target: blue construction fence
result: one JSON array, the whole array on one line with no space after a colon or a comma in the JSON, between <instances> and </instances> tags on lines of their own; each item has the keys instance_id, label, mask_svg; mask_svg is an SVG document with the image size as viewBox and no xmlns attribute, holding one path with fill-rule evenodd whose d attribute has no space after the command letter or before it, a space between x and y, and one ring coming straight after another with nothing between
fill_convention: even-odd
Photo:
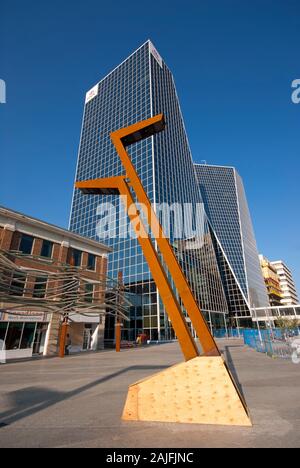
<instances>
[{"instance_id":1,"label":"blue construction fence","mask_svg":"<svg viewBox=\"0 0 300 468\"><path fill-rule=\"evenodd\" d=\"M257 340L264 341L270 341L275 339L279 340L283 340L283 331L280 329L261 329L260 331L257 329L245 329L243 332L244 343L250 347L255 349L257 347L256 342L257 344Z\"/></svg>"},{"instance_id":2,"label":"blue construction fence","mask_svg":"<svg viewBox=\"0 0 300 468\"><path fill-rule=\"evenodd\" d=\"M215 329L213 330L213 334L215 338L243 338L242 329L233 328L229 328L226 330L225 328L221 328L219 329Z\"/></svg>"},{"instance_id":3,"label":"blue construction fence","mask_svg":"<svg viewBox=\"0 0 300 468\"><path fill-rule=\"evenodd\" d=\"M298 328L286 330L277 328L269 329L252 329L248 328L230 329L222 329L214 330L214 336L217 338L240 338L244 340L244 344L256 350L257 352L264 353L270 356L290 359L293 353L293 349L291 345L293 338L300 335L300 331Z\"/></svg>"},{"instance_id":4,"label":"blue construction fence","mask_svg":"<svg viewBox=\"0 0 300 468\"><path fill-rule=\"evenodd\" d=\"M254 329L244 329L243 331L244 343L249 346L253 348L257 348L257 340L261 341L272 342L280 341L284 342L289 338L295 337L299 335L299 330L298 328L286 330L275 328L270 329L260 329L262 330Z\"/></svg>"},{"instance_id":5,"label":"blue construction fence","mask_svg":"<svg viewBox=\"0 0 300 468\"><path fill-rule=\"evenodd\" d=\"M300 333L298 328L286 330L277 328L271 329L259 329L261 330L250 328L228 328L227 330L224 328L213 330L213 334L215 338L240 338L244 339L244 343L249 346L254 348L257 346L255 345L257 338L261 341L275 341L273 340L285 341L287 337L298 336Z\"/></svg>"}]
</instances>

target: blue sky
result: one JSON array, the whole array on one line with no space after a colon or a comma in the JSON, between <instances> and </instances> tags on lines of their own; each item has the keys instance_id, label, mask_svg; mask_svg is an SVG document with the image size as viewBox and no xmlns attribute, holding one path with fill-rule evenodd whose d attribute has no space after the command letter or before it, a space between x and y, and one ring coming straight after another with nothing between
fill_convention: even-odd
<instances>
[{"instance_id":1,"label":"blue sky","mask_svg":"<svg viewBox=\"0 0 300 468\"><path fill-rule=\"evenodd\" d=\"M195 161L206 160L209 164L235 165L243 178L253 219L259 250L272 259L282 258L292 268L300 291L300 228L299 213L300 191L300 104L296 105L291 102L291 82L300 77L300 0L243 0L153 1L149 3L137 1L66 0L36 1L2 0L0 23L0 78L7 82L7 104L0 106L0 143L1 167L0 204L67 227L71 200L85 92L150 37L174 74L193 154Z\"/></svg>"}]
</instances>

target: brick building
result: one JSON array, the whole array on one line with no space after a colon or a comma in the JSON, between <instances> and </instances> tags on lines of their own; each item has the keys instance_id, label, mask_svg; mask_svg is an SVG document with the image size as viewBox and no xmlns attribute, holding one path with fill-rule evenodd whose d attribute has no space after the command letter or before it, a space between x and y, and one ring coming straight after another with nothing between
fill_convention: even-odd
<instances>
[{"instance_id":1,"label":"brick building","mask_svg":"<svg viewBox=\"0 0 300 468\"><path fill-rule=\"evenodd\" d=\"M84 276L87 303L104 302L103 282L106 278L107 266L107 257L111 249L101 243L83 237L61 228L8 209L0 207L0 251L13 261L18 271L26 271L26 275L21 279L13 275L7 283L1 283L5 270L0 271L0 345L6 352L6 358L30 357L34 354L49 356L57 354L62 316L39 304L33 307L26 305L26 300L34 302L45 298L49 302L53 288L49 286L49 280L45 279L49 275L53 277L64 268L70 266ZM104 332L104 310L99 310L99 314L95 313L85 316L78 314L73 315L69 328L69 343L71 352L92 349L99 349L103 348ZM13 304L7 297L7 293L25 300L20 304ZM59 290L60 284L56 283L56 289ZM58 299L53 296L53 304ZM40 277L35 273L40 271ZM36 272L31 276L30 271Z\"/></svg>"}]
</instances>

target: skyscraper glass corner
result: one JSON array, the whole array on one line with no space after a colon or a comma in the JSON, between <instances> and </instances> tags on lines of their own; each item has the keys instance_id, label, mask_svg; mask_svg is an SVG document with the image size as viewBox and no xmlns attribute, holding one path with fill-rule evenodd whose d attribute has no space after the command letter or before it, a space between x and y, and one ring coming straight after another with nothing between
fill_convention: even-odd
<instances>
[{"instance_id":1,"label":"skyscraper glass corner","mask_svg":"<svg viewBox=\"0 0 300 468\"><path fill-rule=\"evenodd\" d=\"M184 204L203 205L195 174L193 163L173 77L166 64L151 42L147 41L88 92L86 96L76 176L76 181L122 175L124 171L118 156L110 139L111 132L161 113L165 115L167 125L165 131L133 145L128 150L150 200L156 209L162 204L183 206ZM106 242L114 251L109 257L108 274L117 280L119 272L122 272L124 284L131 292L141 295L142 300L131 308L130 324L125 325L123 332L124 339L135 339L138 333L144 332L152 339L169 339L175 336L146 263L137 239L127 233L128 220L121 207L118 197L111 195L103 197L83 194L74 190L70 222L70 229L79 234ZM176 222L171 215L169 237L170 241L207 320L211 326L223 327L228 311L226 296L218 264L208 219L202 209L197 229L190 229L191 235L178 236L176 232ZM118 221L107 224L106 239L99 238L99 225L103 211L98 209L105 203L114 206ZM114 329L112 321L106 331L108 339L113 336Z\"/></svg>"},{"instance_id":2,"label":"skyscraper glass corner","mask_svg":"<svg viewBox=\"0 0 300 468\"><path fill-rule=\"evenodd\" d=\"M215 166L204 164L194 164L199 187L212 231L220 269L230 311L235 316L247 318L251 315L251 309L268 305L268 300L260 265L253 227L242 180L234 167Z\"/></svg>"}]
</instances>

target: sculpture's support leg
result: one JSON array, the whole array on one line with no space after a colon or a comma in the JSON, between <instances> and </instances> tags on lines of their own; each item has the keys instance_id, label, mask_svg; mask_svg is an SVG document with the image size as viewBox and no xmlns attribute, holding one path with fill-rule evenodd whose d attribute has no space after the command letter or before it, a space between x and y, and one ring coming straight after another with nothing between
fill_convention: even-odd
<instances>
[{"instance_id":1,"label":"sculpture's support leg","mask_svg":"<svg viewBox=\"0 0 300 468\"><path fill-rule=\"evenodd\" d=\"M215 424L222 425L252 426L250 419L228 371L221 357L198 357L187 362L172 367L130 386L122 418L124 420L188 423Z\"/></svg>"}]
</instances>

